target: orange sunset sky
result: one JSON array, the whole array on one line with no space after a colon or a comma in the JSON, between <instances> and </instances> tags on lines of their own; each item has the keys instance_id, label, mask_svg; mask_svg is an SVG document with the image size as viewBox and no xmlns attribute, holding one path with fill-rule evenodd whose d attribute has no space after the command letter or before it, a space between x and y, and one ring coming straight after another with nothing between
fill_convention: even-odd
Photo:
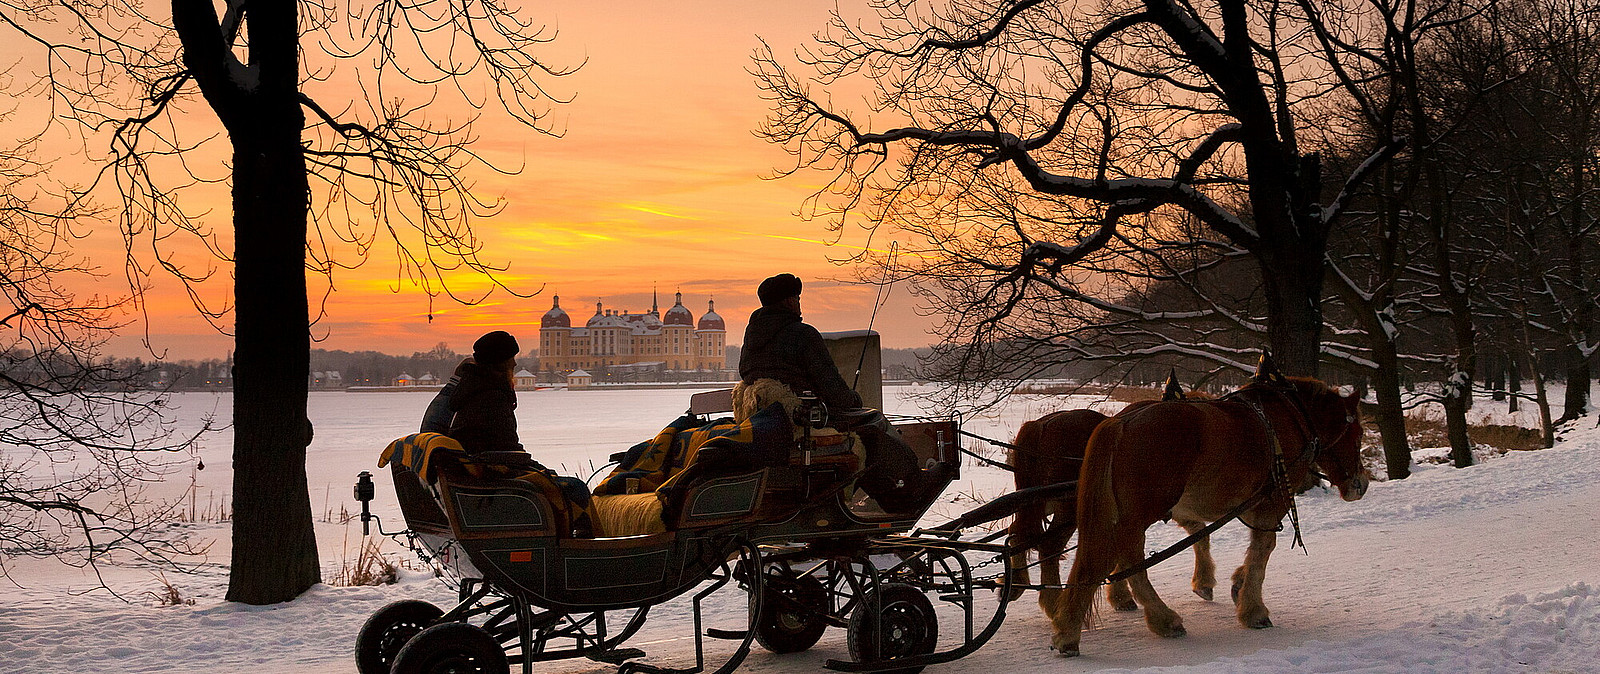
<instances>
[{"instance_id":1,"label":"orange sunset sky","mask_svg":"<svg viewBox=\"0 0 1600 674\"><path fill-rule=\"evenodd\" d=\"M556 294L577 323L591 314L598 299L609 309L648 311L654 286L665 311L677 290L697 317L712 297L729 326L729 343L739 343L759 280L775 272L790 271L806 279L806 319L823 331L866 328L877 289L828 281L855 277L855 271L829 263L866 241L848 233L836 248L822 221L804 221L793 214L823 178L814 174L762 180L792 158L751 134L768 110L747 70L759 35L785 56L825 25L832 1L558 0L529 3L526 14L560 29L559 37L539 56L554 65L585 64L575 75L549 82L552 92L576 98L552 109L550 119L563 138L544 137L498 118L480 121L480 137L525 168L516 176L478 175L479 193L507 200L503 212L476 227L487 245L484 260L510 265L505 277L520 291L543 291L526 300L499 292L478 306L459 306L442 297L434 300L430 324L428 296L397 276L393 255L380 249L360 269L337 272L325 315L312 330L322 348L410 353L444 342L461 352L482 332L503 327L517 335L525 347L536 345L538 320ZM146 299L152 347L170 358L221 357L231 341L201 320L177 281L157 275ZM888 347L927 345L929 319L917 316L906 288L896 286L874 324ZM121 242L110 226L79 246L120 283ZM146 355L138 340L146 325L133 325L109 347L117 355ZM226 203L218 203L209 218L226 241ZM217 299L227 296L226 268L205 287Z\"/></svg>"}]
</instances>

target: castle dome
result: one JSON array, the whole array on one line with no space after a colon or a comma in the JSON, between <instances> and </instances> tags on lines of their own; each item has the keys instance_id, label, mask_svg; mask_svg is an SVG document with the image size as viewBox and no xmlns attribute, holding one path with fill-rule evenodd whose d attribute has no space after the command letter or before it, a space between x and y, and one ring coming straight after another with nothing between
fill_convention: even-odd
<instances>
[{"instance_id":1,"label":"castle dome","mask_svg":"<svg viewBox=\"0 0 1600 674\"><path fill-rule=\"evenodd\" d=\"M676 304L663 314L662 321L664 325L694 326L694 321L692 314L682 303L682 292L676 293Z\"/></svg>"},{"instance_id":2,"label":"castle dome","mask_svg":"<svg viewBox=\"0 0 1600 674\"><path fill-rule=\"evenodd\" d=\"M714 311L714 299L708 302L708 311L700 319L698 325L698 330L726 330L725 323L721 316Z\"/></svg>"},{"instance_id":3,"label":"castle dome","mask_svg":"<svg viewBox=\"0 0 1600 674\"><path fill-rule=\"evenodd\" d=\"M552 308L545 313L541 319L541 328L570 328L570 318L566 312L559 306L559 295L553 296L553 303Z\"/></svg>"}]
</instances>

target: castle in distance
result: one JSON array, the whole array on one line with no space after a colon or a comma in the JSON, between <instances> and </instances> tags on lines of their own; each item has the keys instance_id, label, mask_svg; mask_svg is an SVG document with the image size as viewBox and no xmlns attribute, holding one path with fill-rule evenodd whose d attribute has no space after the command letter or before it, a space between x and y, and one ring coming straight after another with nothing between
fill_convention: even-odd
<instances>
[{"instance_id":1,"label":"castle in distance","mask_svg":"<svg viewBox=\"0 0 1600 674\"><path fill-rule=\"evenodd\" d=\"M697 320L683 303L683 295L678 291L675 304L663 314L654 298L650 312L636 314L604 308L601 302L595 302L595 312L582 327L573 327L570 315L559 305L559 296L553 297L552 307L540 319L539 368L549 375L565 375L581 369L610 378L630 373L667 372L717 372L726 370L726 328L723 318L714 311L714 300L708 300L708 311Z\"/></svg>"}]
</instances>

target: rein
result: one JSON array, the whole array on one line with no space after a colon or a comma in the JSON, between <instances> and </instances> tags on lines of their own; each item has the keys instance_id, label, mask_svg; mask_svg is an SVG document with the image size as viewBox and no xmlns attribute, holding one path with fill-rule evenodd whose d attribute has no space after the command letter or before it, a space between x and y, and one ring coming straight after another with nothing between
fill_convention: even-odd
<instances>
[{"instance_id":1,"label":"rein","mask_svg":"<svg viewBox=\"0 0 1600 674\"><path fill-rule=\"evenodd\" d=\"M1096 585L1114 583L1146 570L1168 559L1193 545L1199 540L1213 533L1232 520L1237 518L1267 496L1273 485L1266 483L1253 496L1245 500L1222 517L1190 535L1147 558L1138 564L1112 574ZM1296 534L1298 540L1298 530Z\"/></svg>"},{"instance_id":2,"label":"rein","mask_svg":"<svg viewBox=\"0 0 1600 674\"><path fill-rule=\"evenodd\" d=\"M958 445L956 449L960 452L991 466L1015 473L1017 468L1009 464L984 457ZM962 435L983 441L992 445L1015 451L1022 451L1014 444L992 439L958 428L955 432ZM1080 461L1082 459L1074 459Z\"/></svg>"},{"instance_id":3,"label":"rein","mask_svg":"<svg viewBox=\"0 0 1600 674\"><path fill-rule=\"evenodd\" d=\"M1262 424L1272 456L1270 485L1276 493L1277 497L1288 501L1288 512L1293 532L1292 548L1296 546L1306 549L1301 533L1296 500L1288 480L1289 467L1285 461L1277 432L1260 401L1245 398L1242 394L1255 389L1245 388L1227 395L1219 400L1239 402L1249 407ZM1295 461L1296 465L1303 463L1308 473L1332 482L1327 476L1315 470L1315 461L1323 445L1320 437L1311 425L1310 416L1299 390L1291 387L1288 391L1278 387L1268 389L1289 403L1295 411L1295 419L1305 443L1300 454ZM1336 445L1350 429L1347 423L1329 446ZM1256 528L1246 523L1251 529Z\"/></svg>"},{"instance_id":4,"label":"rein","mask_svg":"<svg viewBox=\"0 0 1600 674\"><path fill-rule=\"evenodd\" d=\"M1304 550L1295 498L1288 483L1287 469L1279 440L1270 420L1261 406L1253 401L1245 401L1264 426L1272 456L1270 479L1262 488L1262 495L1270 488L1279 499L1288 499L1288 513L1290 517L1293 533L1291 549L1298 545ZM1313 435L1307 443L1309 447L1303 449L1298 460L1315 455L1318 443Z\"/></svg>"}]
</instances>

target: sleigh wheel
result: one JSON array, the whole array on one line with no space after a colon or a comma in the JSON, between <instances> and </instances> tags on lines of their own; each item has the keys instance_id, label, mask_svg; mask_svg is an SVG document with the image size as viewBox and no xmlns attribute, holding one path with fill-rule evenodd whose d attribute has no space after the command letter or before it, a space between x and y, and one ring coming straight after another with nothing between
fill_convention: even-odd
<instances>
[{"instance_id":1,"label":"sleigh wheel","mask_svg":"<svg viewBox=\"0 0 1600 674\"><path fill-rule=\"evenodd\" d=\"M889 583L869 592L851 616L848 628L848 650L856 662L878 662L933 652L937 642L938 622L931 603L921 591L909 585ZM917 674L922 666L892 670L896 674ZM873 614L875 607L880 612Z\"/></svg>"},{"instance_id":2,"label":"sleigh wheel","mask_svg":"<svg viewBox=\"0 0 1600 674\"><path fill-rule=\"evenodd\" d=\"M358 673L363 674L389 674L398 653L408 640L428 627L444 614L441 609L425 601L405 600L388 604L368 618L357 635L355 647Z\"/></svg>"},{"instance_id":3,"label":"sleigh wheel","mask_svg":"<svg viewBox=\"0 0 1600 674\"><path fill-rule=\"evenodd\" d=\"M395 658L392 674L509 674L509 664L502 646L483 629L468 623L446 623L427 628L408 641Z\"/></svg>"},{"instance_id":4,"label":"sleigh wheel","mask_svg":"<svg viewBox=\"0 0 1600 674\"><path fill-rule=\"evenodd\" d=\"M818 578L808 575L769 575L766 580L763 599L755 625L755 639L763 648L774 653L790 653L804 651L816 644L827 628L826 616L830 607L828 590Z\"/></svg>"}]
</instances>

